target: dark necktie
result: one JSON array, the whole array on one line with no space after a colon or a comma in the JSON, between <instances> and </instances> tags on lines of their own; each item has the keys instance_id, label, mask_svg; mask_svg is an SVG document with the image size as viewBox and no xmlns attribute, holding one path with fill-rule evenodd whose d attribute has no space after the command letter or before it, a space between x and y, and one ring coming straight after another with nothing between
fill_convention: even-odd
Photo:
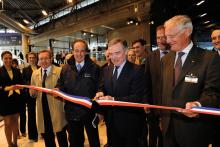
<instances>
[{"instance_id":1,"label":"dark necktie","mask_svg":"<svg viewBox=\"0 0 220 147\"><path fill-rule=\"evenodd\" d=\"M50 111L49 107L46 93L43 92L42 95L42 107L43 111L44 125L45 133L51 133L53 132L53 128L51 118ZM47 70L44 70L44 73L42 83L42 87L45 88L45 83L47 76Z\"/></svg>"},{"instance_id":2,"label":"dark necktie","mask_svg":"<svg viewBox=\"0 0 220 147\"><path fill-rule=\"evenodd\" d=\"M119 67L117 66L115 66L114 71L114 73L112 77L113 87L114 89L115 87L117 82L118 70Z\"/></svg>"},{"instance_id":3,"label":"dark necktie","mask_svg":"<svg viewBox=\"0 0 220 147\"><path fill-rule=\"evenodd\" d=\"M47 75L47 70L44 70L43 80L42 83L42 87L45 88L45 83Z\"/></svg>"},{"instance_id":4,"label":"dark necktie","mask_svg":"<svg viewBox=\"0 0 220 147\"><path fill-rule=\"evenodd\" d=\"M178 57L176 61L175 68L175 86L176 84L182 69L182 61L181 57L186 53L183 52L179 52L178 55Z\"/></svg>"},{"instance_id":5,"label":"dark necktie","mask_svg":"<svg viewBox=\"0 0 220 147\"><path fill-rule=\"evenodd\" d=\"M165 55L169 52L167 51L164 51L162 52L164 56Z\"/></svg>"}]
</instances>

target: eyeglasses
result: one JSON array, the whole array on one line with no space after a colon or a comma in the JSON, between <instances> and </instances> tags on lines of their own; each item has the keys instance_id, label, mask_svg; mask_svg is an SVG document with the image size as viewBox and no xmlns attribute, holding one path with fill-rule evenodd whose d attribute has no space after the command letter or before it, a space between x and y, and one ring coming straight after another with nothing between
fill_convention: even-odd
<instances>
[{"instance_id":1,"label":"eyeglasses","mask_svg":"<svg viewBox=\"0 0 220 147\"><path fill-rule=\"evenodd\" d=\"M169 38L170 39L174 39L178 34L182 33L185 28L184 27L177 32L177 33L170 35L166 35L167 40Z\"/></svg>"}]
</instances>

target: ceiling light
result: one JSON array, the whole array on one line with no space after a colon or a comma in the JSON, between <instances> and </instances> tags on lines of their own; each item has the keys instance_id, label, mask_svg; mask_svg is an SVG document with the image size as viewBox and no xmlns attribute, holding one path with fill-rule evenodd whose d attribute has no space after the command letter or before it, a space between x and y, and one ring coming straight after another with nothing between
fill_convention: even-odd
<instances>
[{"instance_id":1,"label":"ceiling light","mask_svg":"<svg viewBox=\"0 0 220 147\"><path fill-rule=\"evenodd\" d=\"M23 19L23 23L24 22L27 24L31 23L28 21L29 20Z\"/></svg>"},{"instance_id":2,"label":"ceiling light","mask_svg":"<svg viewBox=\"0 0 220 147\"><path fill-rule=\"evenodd\" d=\"M211 21L205 21L204 24L206 24L210 22Z\"/></svg>"},{"instance_id":3,"label":"ceiling light","mask_svg":"<svg viewBox=\"0 0 220 147\"><path fill-rule=\"evenodd\" d=\"M45 16L49 15L48 14L45 10L42 10L42 14Z\"/></svg>"},{"instance_id":4,"label":"ceiling light","mask_svg":"<svg viewBox=\"0 0 220 147\"><path fill-rule=\"evenodd\" d=\"M129 25L130 23L128 20L127 24Z\"/></svg>"},{"instance_id":5,"label":"ceiling light","mask_svg":"<svg viewBox=\"0 0 220 147\"><path fill-rule=\"evenodd\" d=\"M3 1L1 0L0 0L1 3Z\"/></svg>"},{"instance_id":6,"label":"ceiling light","mask_svg":"<svg viewBox=\"0 0 220 147\"><path fill-rule=\"evenodd\" d=\"M205 27L208 28L212 27L216 25L217 24L213 23Z\"/></svg>"},{"instance_id":7,"label":"ceiling light","mask_svg":"<svg viewBox=\"0 0 220 147\"><path fill-rule=\"evenodd\" d=\"M203 0L201 1L196 4L198 6L205 2L205 0Z\"/></svg>"},{"instance_id":8,"label":"ceiling light","mask_svg":"<svg viewBox=\"0 0 220 147\"><path fill-rule=\"evenodd\" d=\"M130 20L130 24L134 23L133 22L133 20Z\"/></svg>"},{"instance_id":9,"label":"ceiling light","mask_svg":"<svg viewBox=\"0 0 220 147\"><path fill-rule=\"evenodd\" d=\"M93 34L89 35L92 37L95 35Z\"/></svg>"},{"instance_id":10,"label":"ceiling light","mask_svg":"<svg viewBox=\"0 0 220 147\"><path fill-rule=\"evenodd\" d=\"M199 15L199 17L203 17L207 15L207 13L206 13Z\"/></svg>"},{"instance_id":11,"label":"ceiling light","mask_svg":"<svg viewBox=\"0 0 220 147\"><path fill-rule=\"evenodd\" d=\"M72 3L74 1L72 0L68 0L68 3Z\"/></svg>"},{"instance_id":12,"label":"ceiling light","mask_svg":"<svg viewBox=\"0 0 220 147\"><path fill-rule=\"evenodd\" d=\"M101 27L112 30L115 30L115 28L109 26L103 25L101 25Z\"/></svg>"},{"instance_id":13,"label":"ceiling light","mask_svg":"<svg viewBox=\"0 0 220 147\"><path fill-rule=\"evenodd\" d=\"M84 32L83 34L85 37L86 33L86 32Z\"/></svg>"}]
</instances>

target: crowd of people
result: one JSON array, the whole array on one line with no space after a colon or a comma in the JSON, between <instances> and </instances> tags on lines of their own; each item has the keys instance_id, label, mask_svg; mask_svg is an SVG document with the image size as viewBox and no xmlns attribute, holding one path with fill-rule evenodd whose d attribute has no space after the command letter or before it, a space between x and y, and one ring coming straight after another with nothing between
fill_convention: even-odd
<instances>
[{"instance_id":1,"label":"crowd of people","mask_svg":"<svg viewBox=\"0 0 220 147\"><path fill-rule=\"evenodd\" d=\"M214 29L211 33L211 38L214 47L212 51L202 49L195 46L191 39L191 35L193 31L193 27L191 19L185 15L178 15L169 19L156 29L156 38L158 49L154 51L149 51L146 47L146 42L142 39L135 40L132 44L132 49L128 49L126 40L121 38L114 38L108 42L108 47L105 53L107 63L100 67L88 55L88 45L86 41L79 39L72 42L72 55L62 67L54 66L52 53L48 50L41 50L36 54L32 52L27 54L27 59L29 66L21 70L17 69L13 64L12 54L8 51L2 52L1 57L4 64L0 69L0 114L4 117L6 139L9 147L16 147L18 135L18 119L20 114L20 131L24 136L26 133L25 125L26 121L25 117L26 107L28 114L28 137L30 141L37 142L39 137L42 136L46 147L56 147L55 136L60 147L83 147L85 139L84 130L85 128L90 147L100 147L100 142L98 128L93 125L94 118L104 119L107 131L107 142L104 147L206 147L210 144L214 147L220 147L220 128L219 124L220 118L216 116L204 115L188 111L173 111L143 108L107 106L108 107L98 107L94 109L89 109L80 105L66 101L59 97L35 90L23 89L19 89L13 85L20 84L37 86L62 91L68 94L99 100L103 100L129 102L178 107L186 109L190 109L194 107L209 107L218 108L220 105L220 69L218 65L220 61L220 28Z\"/></svg>"}]
</instances>

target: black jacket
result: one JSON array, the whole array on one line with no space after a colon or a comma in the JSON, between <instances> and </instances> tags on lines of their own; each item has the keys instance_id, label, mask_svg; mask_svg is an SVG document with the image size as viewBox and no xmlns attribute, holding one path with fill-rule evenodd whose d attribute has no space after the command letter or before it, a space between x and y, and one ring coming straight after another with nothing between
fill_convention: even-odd
<instances>
[{"instance_id":1,"label":"black jacket","mask_svg":"<svg viewBox=\"0 0 220 147\"><path fill-rule=\"evenodd\" d=\"M10 97L8 96L9 92L4 90L6 86L10 86L18 84L23 84L22 77L20 70L12 67L13 79L10 78L8 73L5 67L3 66L1 67L0 68L0 111L1 115L5 116L6 115L14 114L20 112L21 108L21 105L23 101L22 90L20 90L20 94L18 94L15 92L13 92L13 93Z\"/></svg>"},{"instance_id":2,"label":"black jacket","mask_svg":"<svg viewBox=\"0 0 220 147\"><path fill-rule=\"evenodd\" d=\"M22 75L23 81L23 83L26 85L30 85L31 79L31 78L33 71L31 67L31 65L28 66L24 68L23 69ZM24 89L24 93L25 97L30 97L29 93L29 89ZM39 68L39 66L36 67Z\"/></svg>"},{"instance_id":3,"label":"black jacket","mask_svg":"<svg viewBox=\"0 0 220 147\"><path fill-rule=\"evenodd\" d=\"M175 55L174 51L169 53L162 59L162 85L163 83L162 92L162 105L169 106L185 108L185 103L196 101L200 102L202 106L209 107L217 107L220 102L220 70L219 66L220 58L216 53L208 51L198 48L194 46L189 53L182 68L182 70L176 85L174 85L174 72L172 72L174 69ZM162 130L165 135L171 124L175 131L175 135L184 140L185 139L188 141L193 140L196 142L196 146L201 146L197 143L203 143L208 140L208 134L211 132L210 127L207 122L208 121L207 116L201 115L197 118L189 118L185 116L180 113L167 111L164 110L162 117ZM197 82L192 82L186 81L186 77L197 79ZM184 144L184 142L179 142L177 143Z\"/></svg>"},{"instance_id":4,"label":"black jacket","mask_svg":"<svg viewBox=\"0 0 220 147\"><path fill-rule=\"evenodd\" d=\"M113 88L112 81L112 76L114 68L114 66L113 65L107 66L103 69L102 78L102 79L99 86L99 91L101 91L105 93L105 95L109 95L114 97L115 101L121 101L130 102L141 103L145 102L144 97L145 93L144 76L144 71L141 67L127 61L124 66L117 80L117 84L115 88ZM135 137L140 135L143 128L143 122L144 116L143 109L138 108L124 107L111 107L108 112L108 118L107 118L111 125L116 124L115 126L118 131L118 133L122 135L123 136L132 137L136 136Z\"/></svg>"},{"instance_id":5,"label":"black jacket","mask_svg":"<svg viewBox=\"0 0 220 147\"><path fill-rule=\"evenodd\" d=\"M100 73L100 69L98 65L97 65L88 57L85 58L85 63L80 72L78 72L76 67L74 58L73 57L69 59L68 64L66 64L63 68L61 72L60 78L57 83L56 87L60 90L69 94L74 95L92 98L94 97L96 93L98 88L98 84ZM65 108L66 115L67 119L72 120L79 120L83 119L84 116L90 112L88 109L82 106L69 102L66 101Z\"/></svg>"}]
</instances>

